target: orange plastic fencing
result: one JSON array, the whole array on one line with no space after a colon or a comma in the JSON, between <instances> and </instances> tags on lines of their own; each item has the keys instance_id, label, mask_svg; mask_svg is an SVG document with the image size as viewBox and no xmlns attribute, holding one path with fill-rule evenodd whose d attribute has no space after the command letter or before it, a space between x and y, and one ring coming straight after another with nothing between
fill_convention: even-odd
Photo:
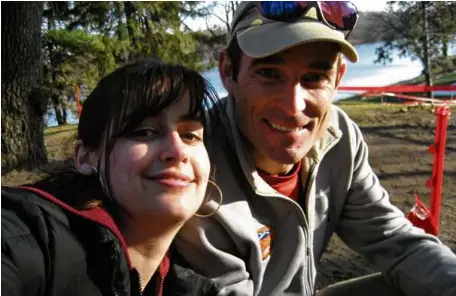
<instances>
[{"instance_id":1,"label":"orange plastic fencing","mask_svg":"<svg viewBox=\"0 0 456 296\"><path fill-rule=\"evenodd\" d=\"M434 143L430 146L428 150L433 156L433 166L431 178L427 180L426 184L430 189L431 193L430 200L430 209L428 210L426 206L420 200L418 195L415 195L416 203L409 213L408 218L414 225L423 229L428 233L435 235L437 235L439 231L441 201L443 178L444 160L448 120L451 114L450 111L449 106L438 106L435 111L436 119L435 138Z\"/></svg>"},{"instance_id":2,"label":"orange plastic fencing","mask_svg":"<svg viewBox=\"0 0 456 296\"><path fill-rule=\"evenodd\" d=\"M412 93L414 92L418 93L418 92L441 91L456 91L456 85L438 85L434 86L418 85L396 85L392 86L382 86L378 87L360 86L340 86L337 91L354 91L377 92L375 93L389 92L393 93L404 92Z\"/></svg>"},{"instance_id":3,"label":"orange plastic fencing","mask_svg":"<svg viewBox=\"0 0 456 296\"><path fill-rule=\"evenodd\" d=\"M81 95L79 86L76 86L75 89L75 95L77 107L78 117L79 119L82 111L81 97L80 99Z\"/></svg>"}]
</instances>

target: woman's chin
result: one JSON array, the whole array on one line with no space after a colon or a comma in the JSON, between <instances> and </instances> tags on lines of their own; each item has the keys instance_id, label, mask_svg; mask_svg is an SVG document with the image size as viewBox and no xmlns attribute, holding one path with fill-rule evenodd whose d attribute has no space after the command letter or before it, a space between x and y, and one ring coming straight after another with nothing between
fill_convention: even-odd
<instances>
[{"instance_id":1,"label":"woman's chin","mask_svg":"<svg viewBox=\"0 0 456 296\"><path fill-rule=\"evenodd\" d=\"M152 215L150 217L155 220L154 222L171 224L182 223L186 221L191 218L195 213L197 209L190 209L187 207L183 207L175 206L173 207L167 207L158 212L156 212Z\"/></svg>"}]
</instances>

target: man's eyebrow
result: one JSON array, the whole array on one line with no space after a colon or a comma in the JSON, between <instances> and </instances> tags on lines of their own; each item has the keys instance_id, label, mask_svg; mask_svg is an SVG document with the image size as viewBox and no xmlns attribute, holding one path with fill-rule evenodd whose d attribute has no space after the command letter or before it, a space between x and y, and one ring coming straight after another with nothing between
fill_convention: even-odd
<instances>
[{"instance_id":1,"label":"man's eyebrow","mask_svg":"<svg viewBox=\"0 0 456 296\"><path fill-rule=\"evenodd\" d=\"M309 64L309 68L319 70L329 70L333 69L333 65L329 62L327 61L317 61Z\"/></svg>"},{"instance_id":2,"label":"man's eyebrow","mask_svg":"<svg viewBox=\"0 0 456 296\"><path fill-rule=\"evenodd\" d=\"M273 55L271 56L270 56L262 58L253 59L251 63L251 66L255 66L269 64L271 65L284 64L284 60L279 56L277 55Z\"/></svg>"}]
</instances>

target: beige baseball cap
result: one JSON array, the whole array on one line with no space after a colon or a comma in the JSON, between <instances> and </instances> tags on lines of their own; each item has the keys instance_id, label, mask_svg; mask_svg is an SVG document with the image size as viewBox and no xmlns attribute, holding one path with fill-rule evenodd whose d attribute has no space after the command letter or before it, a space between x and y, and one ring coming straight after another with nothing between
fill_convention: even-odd
<instances>
[{"instance_id":1,"label":"beige baseball cap","mask_svg":"<svg viewBox=\"0 0 456 296\"><path fill-rule=\"evenodd\" d=\"M240 47L245 54L253 58L261 58L272 55L297 45L319 41L325 41L337 43L340 47L341 52L351 62L356 63L359 59L357 51L345 38L343 32L333 29L319 21L317 11L315 7L310 8L308 12L303 16L291 22L281 22L268 19L261 15L259 5L260 1L242 1L239 5L233 17L228 45L236 37Z\"/></svg>"}]
</instances>

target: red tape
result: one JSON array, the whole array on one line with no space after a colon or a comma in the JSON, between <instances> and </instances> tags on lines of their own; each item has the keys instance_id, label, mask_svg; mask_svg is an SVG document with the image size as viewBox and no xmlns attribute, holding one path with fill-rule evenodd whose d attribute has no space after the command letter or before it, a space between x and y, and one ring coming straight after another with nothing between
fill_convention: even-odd
<instances>
[{"instance_id":1,"label":"red tape","mask_svg":"<svg viewBox=\"0 0 456 296\"><path fill-rule=\"evenodd\" d=\"M378 92L417 92L440 91L456 91L456 85L438 85L434 86L418 85L397 85L393 86L385 86L375 87L363 86L365 87L357 86L339 86L338 91L355 91Z\"/></svg>"}]
</instances>

